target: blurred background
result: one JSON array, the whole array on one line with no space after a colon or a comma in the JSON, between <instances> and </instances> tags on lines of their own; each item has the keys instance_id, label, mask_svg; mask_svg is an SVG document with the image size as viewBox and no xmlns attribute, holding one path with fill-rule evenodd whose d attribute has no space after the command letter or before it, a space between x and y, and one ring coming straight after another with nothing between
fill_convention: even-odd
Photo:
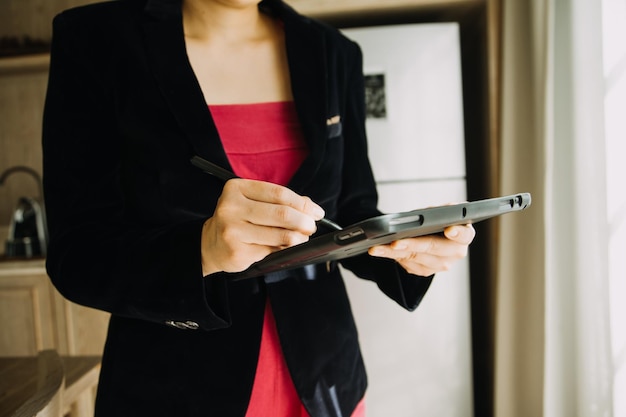
<instances>
[{"instance_id":1,"label":"blurred background","mask_svg":"<svg viewBox=\"0 0 626 417\"><path fill-rule=\"evenodd\" d=\"M476 225L478 235L467 262L439 277L417 312L407 314L355 277L346 276L370 377L368 416L533 417L611 416L626 417L626 190L626 21L626 0L287 0L296 10L332 24L363 46L370 111L367 126L372 160L384 211L396 211L461 199L477 199L530 191L534 202L528 210ZM49 284L44 270L45 252L12 254L6 250L15 239L16 212L30 209L35 217L41 201L41 121L47 78L52 17L63 9L93 2L88 0L0 0L0 254L0 318L0 357L30 357L47 348L69 357L98 356L103 346L108 315L64 301ZM408 156L412 163L392 163ZM75 415L90 415L75 408Z\"/></svg>"}]
</instances>

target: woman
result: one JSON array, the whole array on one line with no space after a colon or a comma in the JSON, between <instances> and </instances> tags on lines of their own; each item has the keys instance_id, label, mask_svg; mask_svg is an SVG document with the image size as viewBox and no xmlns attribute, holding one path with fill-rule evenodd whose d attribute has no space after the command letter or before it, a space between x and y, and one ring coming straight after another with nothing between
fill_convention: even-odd
<instances>
[{"instance_id":1,"label":"woman","mask_svg":"<svg viewBox=\"0 0 626 417\"><path fill-rule=\"evenodd\" d=\"M46 267L54 284L68 299L113 313L104 354L96 408L97 416L362 416L366 377L353 320L339 269L332 263L233 282L230 273L241 271L272 252L307 240L316 230L316 221L325 216L345 226L377 214L375 185L368 161L364 123L364 95L360 48L333 29L300 15L278 0L120 0L69 10L55 18L49 82L44 119L44 183L51 239ZM341 262L359 276L376 282L382 291L409 311L417 307L435 274L465 255L475 233L471 225L448 228L444 235L402 240ZM188 161L196 154L244 177L224 183L197 170Z\"/></svg>"}]
</instances>

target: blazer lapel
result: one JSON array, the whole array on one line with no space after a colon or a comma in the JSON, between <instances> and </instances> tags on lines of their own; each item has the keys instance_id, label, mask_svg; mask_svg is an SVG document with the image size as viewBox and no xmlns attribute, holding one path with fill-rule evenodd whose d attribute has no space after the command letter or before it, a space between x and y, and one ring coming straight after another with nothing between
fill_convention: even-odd
<instances>
[{"instance_id":1,"label":"blazer lapel","mask_svg":"<svg viewBox=\"0 0 626 417\"><path fill-rule=\"evenodd\" d=\"M143 26L147 53L151 68L163 96L196 154L212 161L227 169L231 169L217 130L207 106L200 87L187 57L182 20L181 0L148 0L146 5Z\"/></svg>"},{"instance_id":2,"label":"blazer lapel","mask_svg":"<svg viewBox=\"0 0 626 417\"><path fill-rule=\"evenodd\" d=\"M323 33L307 22L307 18L299 15L285 4L281 4L278 13L285 25L286 43L290 74L292 91L298 115L309 150L309 155L300 168L295 174L290 183L291 188L300 192L312 181L314 175L322 161L325 152L327 139L326 121L327 117L327 78L325 38Z\"/></svg>"}]
</instances>

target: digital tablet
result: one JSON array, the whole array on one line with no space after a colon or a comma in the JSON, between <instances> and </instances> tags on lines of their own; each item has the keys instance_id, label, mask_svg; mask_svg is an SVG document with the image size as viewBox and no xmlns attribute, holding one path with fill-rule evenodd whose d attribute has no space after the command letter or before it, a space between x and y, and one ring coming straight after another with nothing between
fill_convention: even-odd
<instances>
[{"instance_id":1,"label":"digital tablet","mask_svg":"<svg viewBox=\"0 0 626 417\"><path fill-rule=\"evenodd\" d=\"M524 210L531 204L531 196L529 192L457 204L425 208L406 212L380 215L348 226L339 231L333 231L313 238L307 242L272 253L243 272L231 274L235 280L262 275L273 272L314 264L340 260L367 252L370 247L382 244L387 244L400 239L428 235L442 232L448 226L474 223L503 214Z\"/></svg>"}]
</instances>

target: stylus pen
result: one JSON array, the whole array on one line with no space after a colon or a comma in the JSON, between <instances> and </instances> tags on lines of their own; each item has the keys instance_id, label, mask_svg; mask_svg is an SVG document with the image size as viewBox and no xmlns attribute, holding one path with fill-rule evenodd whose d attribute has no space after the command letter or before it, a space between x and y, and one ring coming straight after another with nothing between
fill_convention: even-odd
<instances>
[{"instance_id":1,"label":"stylus pen","mask_svg":"<svg viewBox=\"0 0 626 417\"><path fill-rule=\"evenodd\" d=\"M193 156L190 160L192 164L200 169L205 172L219 178L224 181L227 181L231 179L240 178L230 171L225 169L198 156ZM336 223L326 218L322 218L316 222L327 227L336 230L342 230L342 227Z\"/></svg>"}]
</instances>

